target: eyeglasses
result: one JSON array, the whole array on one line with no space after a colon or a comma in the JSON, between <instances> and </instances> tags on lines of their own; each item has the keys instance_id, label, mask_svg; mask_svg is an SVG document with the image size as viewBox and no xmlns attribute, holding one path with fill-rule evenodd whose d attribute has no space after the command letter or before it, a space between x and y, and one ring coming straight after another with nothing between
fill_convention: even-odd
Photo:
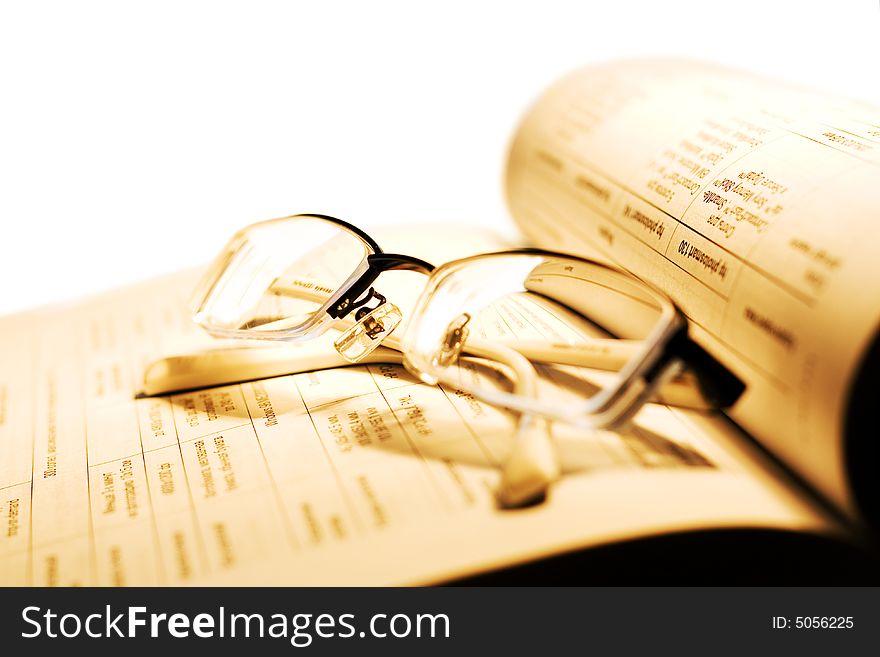
<instances>
[{"instance_id":1,"label":"eyeglasses","mask_svg":"<svg viewBox=\"0 0 880 657\"><path fill-rule=\"evenodd\" d=\"M194 320L214 337L290 341L312 340L332 327L342 331L333 343L341 358L350 363L385 360L389 348L401 353L404 367L426 384L443 384L519 414L513 445L502 472L498 496L501 506L516 507L541 499L561 471L546 420L564 422L586 430L620 430L662 388L695 390L709 406L723 408L732 404L745 388L738 378L687 337L687 318L663 292L629 274L586 259L535 249L504 251L460 259L437 267L412 256L385 253L369 235L342 220L315 214L304 214L256 223L237 233L210 267L194 297ZM374 285L385 271L410 270L429 277L400 331L404 313ZM238 379L254 378L254 372L240 372Z\"/></svg>"}]
</instances>

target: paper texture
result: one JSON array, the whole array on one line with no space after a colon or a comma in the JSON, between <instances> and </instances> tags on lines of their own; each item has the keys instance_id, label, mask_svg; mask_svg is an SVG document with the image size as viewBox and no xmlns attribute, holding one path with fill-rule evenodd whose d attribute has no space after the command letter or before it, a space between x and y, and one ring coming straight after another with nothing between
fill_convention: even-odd
<instances>
[{"instance_id":1,"label":"paper texture","mask_svg":"<svg viewBox=\"0 0 880 657\"><path fill-rule=\"evenodd\" d=\"M693 62L660 60L616 63L583 69L555 84L529 112L515 138L508 165L507 192L512 212L522 230L538 245L610 261L661 287L674 298L694 324L693 335L746 381L749 387L730 415L822 493L852 515L857 509L847 473L844 433L852 377L880 323L876 246L880 241L877 209L880 205L880 112L873 108L821 96L743 74ZM868 435L848 436L852 440L875 440L875 430Z\"/></svg>"},{"instance_id":2,"label":"paper texture","mask_svg":"<svg viewBox=\"0 0 880 657\"><path fill-rule=\"evenodd\" d=\"M569 549L671 530L739 526L830 532L835 528L786 484L783 476L750 450L726 421L655 405L644 410L631 434L584 437L560 427L557 432L566 473L545 504L521 511L498 511L492 496L514 419L459 391L417 384L400 366L382 364L300 374L159 398L133 399L144 365L160 355L185 352L208 343L181 309L194 278L187 274L123 290L73 306L8 318L0 322L0 581L6 585L305 584L386 584L434 582Z\"/></svg>"}]
</instances>

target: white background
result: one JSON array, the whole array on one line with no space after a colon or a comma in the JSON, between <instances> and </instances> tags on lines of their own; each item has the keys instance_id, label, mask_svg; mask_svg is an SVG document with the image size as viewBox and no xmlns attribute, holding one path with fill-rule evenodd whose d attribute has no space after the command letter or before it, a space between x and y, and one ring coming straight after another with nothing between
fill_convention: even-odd
<instances>
[{"instance_id":1,"label":"white background","mask_svg":"<svg viewBox=\"0 0 880 657\"><path fill-rule=\"evenodd\" d=\"M610 58L670 54L713 60L880 103L880 11L876 0L773 2L504 2L247 2L0 2L0 314L77 296L208 260L236 228L253 221L303 211L331 213L367 227L382 223L457 221L502 228L508 225L500 182L507 142L527 104L551 81L575 66Z\"/></svg>"}]
</instances>

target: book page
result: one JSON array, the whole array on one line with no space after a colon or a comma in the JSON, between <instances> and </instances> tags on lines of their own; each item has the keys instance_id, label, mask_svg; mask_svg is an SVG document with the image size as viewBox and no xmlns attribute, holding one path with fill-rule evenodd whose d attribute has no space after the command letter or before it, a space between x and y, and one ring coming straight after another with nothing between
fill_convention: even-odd
<instances>
[{"instance_id":1,"label":"book page","mask_svg":"<svg viewBox=\"0 0 880 657\"><path fill-rule=\"evenodd\" d=\"M829 98L743 74L690 61L618 62L577 71L550 88L529 112L515 138L508 164L507 193L514 218L535 244L612 262L663 288L692 321L692 335L747 382L747 391L729 415L845 512L856 515L859 481L850 481L846 460L859 441L876 440L872 427L847 427L851 388L856 371L880 323L877 208L880 202L880 113L875 108Z\"/></svg>"},{"instance_id":2,"label":"book page","mask_svg":"<svg viewBox=\"0 0 880 657\"><path fill-rule=\"evenodd\" d=\"M499 511L493 494L516 419L458 390L419 384L401 366L379 364L303 373L161 397L135 399L145 366L156 357L201 348L212 341L197 331L182 308L195 279L188 273L117 291L76 305L3 319L0 330L0 583L8 585L312 584L393 584L437 582L567 550L665 532L702 528L765 527L830 534L840 531L723 419L656 405L644 409L631 432L585 436L563 427L554 428L565 472L544 504L517 511ZM329 348L319 341L301 349Z\"/></svg>"}]
</instances>

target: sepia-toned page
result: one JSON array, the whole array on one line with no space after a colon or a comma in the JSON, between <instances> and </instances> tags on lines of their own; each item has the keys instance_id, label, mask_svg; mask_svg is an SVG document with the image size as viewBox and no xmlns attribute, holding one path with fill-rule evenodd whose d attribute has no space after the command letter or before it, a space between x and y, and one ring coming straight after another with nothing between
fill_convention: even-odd
<instances>
[{"instance_id":1,"label":"sepia-toned page","mask_svg":"<svg viewBox=\"0 0 880 657\"><path fill-rule=\"evenodd\" d=\"M506 458L515 419L461 391L418 383L398 365L372 365L310 372L159 397L135 399L145 366L156 357L203 348L211 340L197 331L182 308L195 279L191 272L132 287L75 305L0 320L0 583L9 585L308 584L388 584L437 582L571 549L671 531L729 527L757 527L830 534L841 531L747 443L727 420L652 404L643 410L629 433L586 436L562 427L554 428L565 473L544 504L517 511L499 511L494 498L499 464ZM522 330L534 336L539 329L521 316ZM291 349L332 348L324 340Z\"/></svg>"},{"instance_id":2,"label":"sepia-toned page","mask_svg":"<svg viewBox=\"0 0 880 657\"><path fill-rule=\"evenodd\" d=\"M880 111L854 102L838 100L694 61L624 61L578 70L551 87L527 114L514 140L507 169L507 196L516 222L535 244L605 260L631 271L668 292L692 321L693 335L746 381L748 388L730 416L838 506L855 516L866 480L850 481L847 463L865 441L876 441L876 428L855 426L850 400L857 369L875 336L880 318L880 265L876 253L880 240ZM872 464L867 483L876 479L878 463Z\"/></svg>"}]
</instances>

